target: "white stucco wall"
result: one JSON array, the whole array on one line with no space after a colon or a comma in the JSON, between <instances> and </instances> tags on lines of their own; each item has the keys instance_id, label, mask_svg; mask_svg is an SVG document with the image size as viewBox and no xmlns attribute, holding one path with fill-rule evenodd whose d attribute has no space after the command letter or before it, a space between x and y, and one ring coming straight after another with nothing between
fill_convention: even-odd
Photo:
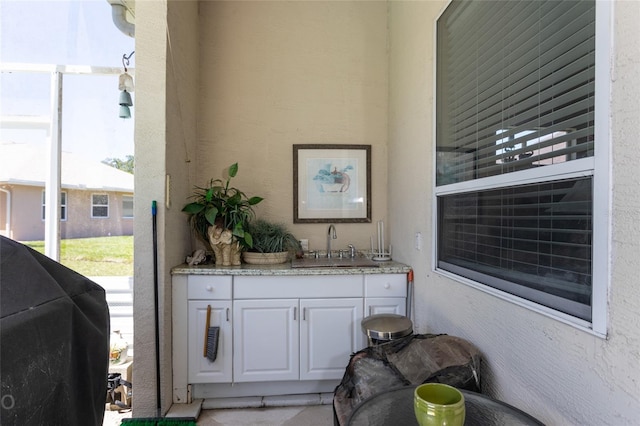
<instances>
[{"instance_id":1,"label":"white stucco wall","mask_svg":"<svg viewBox=\"0 0 640 426\"><path fill-rule=\"evenodd\" d=\"M608 339L603 339L443 277L432 271L432 183L433 101L434 21L447 2L390 2L390 32L389 200L393 242L403 260L415 267L415 325L419 332L448 333L465 337L477 345L484 355L483 376L485 391L534 415L547 424L560 425L612 425L637 424L640 411L640 284L637 264L640 253L640 154L637 135L640 131L640 32L637 23L640 18L640 2L616 1L614 8L614 48L612 90L613 181L611 279ZM421 232L425 243L422 251L415 250L413 244L414 232ZM409 172L413 179L403 179Z\"/></svg>"}]
</instances>

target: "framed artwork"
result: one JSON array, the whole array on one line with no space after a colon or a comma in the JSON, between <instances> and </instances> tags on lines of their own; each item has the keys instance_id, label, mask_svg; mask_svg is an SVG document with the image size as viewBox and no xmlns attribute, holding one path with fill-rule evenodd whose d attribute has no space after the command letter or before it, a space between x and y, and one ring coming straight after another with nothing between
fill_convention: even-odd
<instances>
[{"instance_id":1,"label":"framed artwork","mask_svg":"<svg viewBox=\"0 0 640 426\"><path fill-rule=\"evenodd\" d=\"M371 145L306 144L294 144L293 149L293 195L294 223L371 223Z\"/></svg>"}]
</instances>

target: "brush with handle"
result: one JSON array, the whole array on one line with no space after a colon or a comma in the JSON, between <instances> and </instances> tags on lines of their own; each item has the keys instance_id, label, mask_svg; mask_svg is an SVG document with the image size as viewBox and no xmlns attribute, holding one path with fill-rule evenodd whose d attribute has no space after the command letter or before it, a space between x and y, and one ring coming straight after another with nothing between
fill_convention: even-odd
<instances>
[{"instance_id":1,"label":"brush with handle","mask_svg":"<svg viewBox=\"0 0 640 426\"><path fill-rule=\"evenodd\" d=\"M203 357L207 357L207 353L208 341L210 324L211 312L211 307L209 304L207 307L206 317L206 321L204 335L204 340Z\"/></svg>"},{"instance_id":2,"label":"brush with handle","mask_svg":"<svg viewBox=\"0 0 640 426\"><path fill-rule=\"evenodd\" d=\"M203 353L203 357L207 358L209 361L213 362L216 360L220 328L216 326L212 327L210 324L211 310L211 306L207 305L207 310L205 332Z\"/></svg>"}]
</instances>

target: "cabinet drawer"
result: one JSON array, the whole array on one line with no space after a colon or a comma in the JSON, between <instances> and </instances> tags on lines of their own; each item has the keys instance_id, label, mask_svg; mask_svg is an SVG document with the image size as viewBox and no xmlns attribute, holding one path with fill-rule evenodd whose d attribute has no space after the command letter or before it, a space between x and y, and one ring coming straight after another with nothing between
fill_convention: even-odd
<instances>
[{"instance_id":1,"label":"cabinet drawer","mask_svg":"<svg viewBox=\"0 0 640 426\"><path fill-rule=\"evenodd\" d=\"M407 281L406 274L382 274L380 275L365 275L365 297L406 297L407 289Z\"/></svg>"},{"instance_id":2,"label":"cabinet drawer","mask_svg":"<svg viewBox=\"0 0 640 426\"><path fill-rule=\"evenodd\" d=\"M252 299L263 298L267 299L282 298L325 298L329 296L333 298L344 297L363 297L363 280L362 275L310 275L308 276L236 276L234 282L234 299Z\"/></svg>"},{"instance_id":3,"label":"cabinet drawer","mask_svg":"<svg viewBox=\"0 0 640 426\"><path fill-rule=\"evenodd\" d=\"M188 277L187 299L231 299L232 291L232 276L227 276L194 275Z\"/></svg>"}]
</instances>

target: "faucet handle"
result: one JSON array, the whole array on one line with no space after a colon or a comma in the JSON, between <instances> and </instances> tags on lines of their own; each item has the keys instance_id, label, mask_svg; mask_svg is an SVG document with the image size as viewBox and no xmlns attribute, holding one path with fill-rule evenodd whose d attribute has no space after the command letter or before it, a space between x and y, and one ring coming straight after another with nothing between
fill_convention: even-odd
<instances>
[{"instance_id":1,"label":"faucet handle","mask_svg":"<svg viewBox=\"0 0 640 426\"><path fill-rule=\"evenodd\" d=\"M348 246L350 251L350 258L355 258L356 256L356 250L354 245L353 244L349 244Z\"/></svg>"}]
</instances>

